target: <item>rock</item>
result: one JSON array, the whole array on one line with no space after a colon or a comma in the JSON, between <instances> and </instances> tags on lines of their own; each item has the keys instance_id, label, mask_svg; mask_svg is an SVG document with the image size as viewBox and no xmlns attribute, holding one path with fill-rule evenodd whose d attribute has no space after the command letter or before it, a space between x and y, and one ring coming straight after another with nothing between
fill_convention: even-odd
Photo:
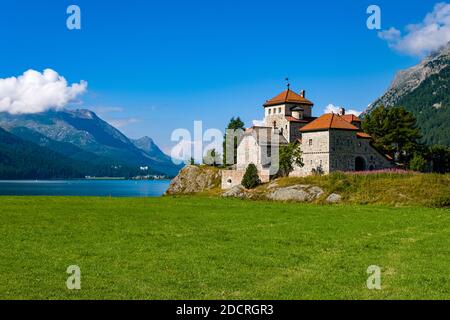
<instances>
[{"instance_id":1,"label":"rock","mask_svg":"<svg viewBox=\"0 0 450 320\"><path fill-rule=\"evenodd\" d=\"M245 189L243 186L239 185L233 187L222 194L222 197L228 197L245 198L246 196Z\"/></svg>"},{"instance_id":2,"label":"rock","mask_svg":"<svg viewBox=\"0 0 450 320\"><path fill-rule=\"evenodd\" d=\"M270 183L267 187L267 189L273 189L277 187L278 187L278 182L276 181L274 181Z\"/></svg>"},{"instance_id":3,"label":"rock","mask_svg":"<svg viewBox=\"0 0 450 320\"><path fill-rule=\"evenodd\" d=\"M310 199L310 194L303 189L298 189L294 187L288 187L286 188L281 188L274 191L268 194L267 197L268 199L278 201L302 201L300 202L306 201Z\"/></svg>"},{"instance_id":4,"label":"rock","mask_svg":"<svg viewBox=\"0 0 450 320\"><path fill-rule=\"evenodd\" d=\"M207 166L200 166L188 165L180 171L180 173L172 180L166 193L167 195L182 194L187 194L200 192L209 190L220 187L221 179L221 175L220 171L216 168Z\"/></svg>"},{"instance_id":5,"label":"rock","mask_svg":"<svg viewBox=\"0 0 450 320\"><path fill-rule=\"evenodd\" d=\"M341 195L334 193L333 193L327 197L326 201L329 203L336 203L340 202L342 198Z\"/></svg>"},{"instance_id":6,"label":"rock","mask_svg":"<svg viewBox=\"0 0 450 320\"><path fill-rule=\"evenodd\" d=\"M314 186L308 190L308 191L311 195L313 198L317 199L321 197L324 193L324 192L320 187Z\"/></svg>"},{"instance_id":7,"label":"rock","mask_svg":"<svg viewBox=\"0 0 450 320\"><path fill-rule=\"evenodd\" d=\"M324 192L322 189L316 186L311 187L310 185L295 185L290 187L280 188L275 190L269 193L267 196L268 199L278 201L298 201L300 202L311 201L319 198Z\"/></svg>"}]
</instances>

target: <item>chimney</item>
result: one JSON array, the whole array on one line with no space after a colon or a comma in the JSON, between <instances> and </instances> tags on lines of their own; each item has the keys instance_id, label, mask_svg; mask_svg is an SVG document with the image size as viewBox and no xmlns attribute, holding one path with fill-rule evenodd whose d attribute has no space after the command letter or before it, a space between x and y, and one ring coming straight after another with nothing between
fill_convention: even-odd
<instances>
[{"instance_id":1,"label":"chimney","mask_svg":"<svg viewBox=\"0 0 450 320\"><path fill-rule=\"evenodd\" d=\"M339 115L343 116L344 114L345 116L345 108L341 107L339 110Z\"/></svg>"},{"instance_id":2,"label":"chimney","mask_svg":"<svg viewBox=\"0 0 450 320\"><path fill-rule=\"evenodd\" d=\"M305 90L302 90L300 93L300 94L304 99L305 97Z\"/></svg>"}]
</instances>

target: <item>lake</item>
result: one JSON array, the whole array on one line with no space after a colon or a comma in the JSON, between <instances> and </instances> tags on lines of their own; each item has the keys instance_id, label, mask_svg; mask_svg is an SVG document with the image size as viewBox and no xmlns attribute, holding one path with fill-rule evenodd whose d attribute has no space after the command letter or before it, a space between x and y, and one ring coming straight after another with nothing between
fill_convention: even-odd
<instances>
[{"instance_id":1,"label":"lake","mask_svg":"<svg viewBox=\"0 0 450 320\"><path fill-rule=\"evenodd\" d=\"M39 181L0 181L0 195L9 195L64 196L90 196L135 197L157 197L163 195L169 186L170 180L61 180Z\"/></svg>"}]
</instances>

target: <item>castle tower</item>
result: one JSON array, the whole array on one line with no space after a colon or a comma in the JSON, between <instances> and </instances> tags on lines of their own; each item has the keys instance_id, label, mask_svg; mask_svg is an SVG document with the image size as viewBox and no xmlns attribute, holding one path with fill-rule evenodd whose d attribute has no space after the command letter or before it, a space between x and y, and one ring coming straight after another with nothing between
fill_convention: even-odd
<instances>
[{"instance_id":1,"label":"castle tower","mask_svg":"<svg viewBox=\"0 0 450 320\"><path fill-rule=\"evenodd\" d=\"M289 142L293 142L301 137L300 128L313 120L312 113L312 108L314 104L310 101L306 99L304 89L299 93L293 92L288 84L288 89L269 100L264 104L265 116L264 120L265 126L278 130Z\"/></svg>"}]
</instances>

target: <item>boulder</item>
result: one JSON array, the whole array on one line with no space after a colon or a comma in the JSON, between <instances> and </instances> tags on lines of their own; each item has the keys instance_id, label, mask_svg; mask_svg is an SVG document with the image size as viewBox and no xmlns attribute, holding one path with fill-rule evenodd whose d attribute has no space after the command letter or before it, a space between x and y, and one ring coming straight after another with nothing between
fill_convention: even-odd
<instances>
[{"instance_id":1,"label":"boulder","mask_svg":"<svg viewBox=\"0 0 450 320\"><path fill-rule=\"evenodd\" d=\"M286 187L277 189L269 193L267 196L268 199L278 201L296 201L300 202L311 201L316 199L320 197L324 192L321 188L317 187L311 187L308 185L296 185L294 186Z\"/></svg>"},{"instance_id":2,"label":"boulder","mask_svg":"<svg viewBox=\"0 0 450 320\"><path fill-rule=\"evenodd\" d=\"M245 189L243 186L239 185L233 187L222 194L222 197L226 197L245 198L246 196Z\"/></svg>"},{"instance_id":3,"label":"boulder","mask_svg":"<svg viewBox=\"0 0 450 320\"><path fill-rule=\"evenodd\" d=\"M326 201L329 203L337 203L341 201L342 197L341 195L334 193L333 193L327 197Z\"/></svg>"},{"instance_id":4,"label":"boulder","mask_svg":"<svg viewBox=\"0 0 450 320\"><path fill-rule=\"evenodd\" d=\"M316 199L320 198L324 193L324 192L320 187L314 186L310 188L309 187L308 191L313 198Z\"/></svg>"},{"instance_id":5,"label":"boulder","mask_svg":"<svg viewBox=\"0 0 450 320\"><path fill-rule=\"evenodd\" d=\"M220 171L216 168L207 166L200 166L188 165L180 171L180 173L172 180L166 193L167 195L182 194L187 194L201 192L209 190L220 187L221 179L221 175Z\"/></svg>"}]
</instances>

